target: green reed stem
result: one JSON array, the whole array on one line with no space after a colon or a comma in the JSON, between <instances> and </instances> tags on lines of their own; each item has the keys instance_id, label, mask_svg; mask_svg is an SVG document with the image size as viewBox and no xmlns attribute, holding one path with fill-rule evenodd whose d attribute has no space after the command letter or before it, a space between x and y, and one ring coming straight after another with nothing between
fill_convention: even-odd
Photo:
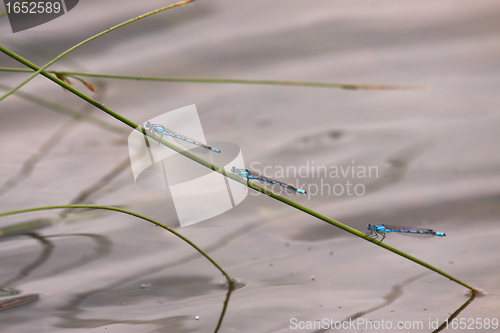
<instances>
[{"instance_id":1,"label":"green reed stem","mask_svg":"<svg viewBox=\"0 0 500 333\"><path fill-rule=\"evenodd\" d=\"M145 220L158 226L168 231L176 236L188 244L192 247L208 260L225 276L229 283L234 283L234 279L213 259L199 247L187 238L173 229L161 223L150 218L137 213L120 208L108 206L94 205L79 205L75 204L73 205L55 205L51 206L35 207L11 211L5 212L0 213L0 217L5 216L36 211L56 209L77 208L98 209L114 211L126 214Z\"/></svg>"},{"instance_id":2,"label":"green reed stem","mask_svg":"<svg viewBox=\"0 0 500 333\"><path fill-rule=\"evenodd\" d=\"M169 9L192 2L197 0L185 0L172 5L160 8L136 17L121 23L99 33L75 45L59 55L53 59L43 66L35 70L35 72L17 86L10 90L0 98L0 102L1 101L16 91L55 62L67 54L81 46L101 36L119 28L143 18L147 17L152 15L163 11ZM1 45L0 47L4 49Z\"/></svg>"},{"instance_id":3,"label":"green reed stem","mask_svg":"<svg viewBox=\"0 0 500 333\"><path fill-rule=\"evenodd\" d=\"M423 85L393 85L371 84L360 84L338 83L317 82L280 80L253 80L209 78L186 78L164 77L139 76L127 75L118 75L81 72L51 70L46 72L54 74L60 74L70 76L80 76L102 78L151 81L174 82L216 83L247 84L295 86L320 87L329 88L336 88L354 90L362 89L375 90L427 90L431 87ZM33 72L33 70L27 69L16 68L0 67L0 71L13 72Z\"/></svg>"}]
</instances>

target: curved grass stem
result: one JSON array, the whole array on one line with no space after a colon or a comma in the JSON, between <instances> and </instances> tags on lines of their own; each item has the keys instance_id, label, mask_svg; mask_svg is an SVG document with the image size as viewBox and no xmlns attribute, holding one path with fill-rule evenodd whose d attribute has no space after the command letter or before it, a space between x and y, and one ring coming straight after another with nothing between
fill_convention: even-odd
<instances>
[{"instance_id":1,"label":"curved grass stem","mask_svg":"<svg viewBox=\"0 0 500 333\"><path fill-rule=\"evenodd\" d=\"M234 280L219 264L200 248L195 244L187 238L173 229L157 221L143 215L130 211L121 208L108 206L96 205L55 205L49 206L35 207L11 211L5 212L0 212L0 217L5 216L24 213L38 211L56 209L81 208L92 209L98 209L114 211L130 215L144 220L154 224L168 231L176 236L192 247L213 264L226 278L230 286L234 284Z\"/></svg>"},{"instance_id":2,"label":"curved grass stem","mask_svg":"<svg viewBox=\"0 0 500 333\"><path fill-rule=\"evenodd\" d=\"M228 289L223 304L222 310L215 328L214 333L218 332L221 326L226 313L230 297L235 288L235 280L212 258L194 243L184 236L173 229L161 223L150 218L137 213L116 207L97 205L79 205L74 204L70 205L55 205L51 206L35 207L24 209L5 212L0 213L0 217L5 216L30 212L55 209L71 209L76 208L93 209L97 209L114 211L130 215L154 224L168 231L176 236L193 248L209 261L223 274L227 281L228 285ZM31 223L18 226L14 226L3 229L0 235L23 229L30 226L50 225L42 220L38 220Z\"/></svg>"}]
</instances>

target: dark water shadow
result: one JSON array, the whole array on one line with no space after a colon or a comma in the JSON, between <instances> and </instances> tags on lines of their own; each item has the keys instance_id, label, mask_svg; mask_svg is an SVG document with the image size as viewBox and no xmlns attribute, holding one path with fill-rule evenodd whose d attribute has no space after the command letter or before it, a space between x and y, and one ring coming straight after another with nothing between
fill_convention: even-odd
<instances>
[{"instance_id":1,"label":"dark water shadow","mask_svg":"<svg viewBox=\"0 0 500 333\"><path fill-rule=\"evenodd\" d=\"M97 192L104 188L120 175L126 170L130 169L130 159L131 158L127 157L123 160L114 166L115 167L98 180L90 185L86 188L81 191L69 204L83 204L88 203L88 199ZM64 209L60 214L60 217L64 218L74 211L73 207L72 208Z\"/></svg>"},{"instance_id":2,"label":"dark water shadow","mask_svg":"<svg viewBox=\"0 0 500 333\"><path fill-rule=\"evenodd\" d=\"M386 307L391 304L403 295L403 287L423 277L432 274L428 272L424 272L404 280L401 283L394 285L388 293L382 297L385 300L381 304L362 311L357 312L352 315L350 315L342 320L339 321L343 323L352 321L359 318L365 315L380 309ZM320 333L332 330L332 328L328 328L314 331L312 333Z\"/></svg>"},{"instance_id":3,"label":"dark water shadow","mask_svg":"<svg viewBox=\"0 0 500 333\"><path fill-rule=\"evenodd\" d=\"M391 304L403 295L403 287L427 275L432 274L426 272L414 276L409 278L405 280L401 283L393 286L391 290L383 297L385 301L381 304L362 311L357 312L347 317L340 321L341 323L353 321L365 315L387 306ZM466 307L472 303L476 296L475 292L471 291L471 295L467 301L461 306L446 320L434 331L431 333L437 333L441 331L446 328L448 323L458 316L460 312L464 310ZM314 331L312 333L320 333L332 330L334 328L328 328Z\"/></svg>"},{"instance_id":4,"label":"dark water shadow","mask_svg":"<svg viewBox=\"0 0 500 333\"><path fill-rule=\"evenodd\" d=\"M432 274L428 272L423 272L425 273L418 274L414 276L404 280L399 284L394 285L389 292L382 297L385 301L381 304L368 309L363 311L357 312L354 314L349 316L341 321L346 321L356 319L382 308L386 307L391 304L399 298L403 296L404 292L403 291L403 287L423 277Z\"/></svg>"},{"instance_id":5,"label":"dark water shadow","mask_svg":"<svg viewBox=\"0 0 500 333\"><path fill-rule=\"evenodd\" d=\"M389 164L389 168L381 175L381 177L365 185L366 194L371 194L401 181L405 176L410 166L411 162L428 150L431 145L431 141L421 141L398 150L386 157L385 160Z\"/></svg>"},{"instance_id":6,"label":"dark water shadow","mask_svg":"<svg viewBox=\"0 0 500 333\"><path fill-rule=\"evenodd\" d=\"M21 167L16 174L13 175L0 185L0 196L4 195L30 177L36 166L40 162L44 160L53 149L81 123L83 116L91 113L96 108L89 104L85 104L79 112L75 112L73 116L56 130L54 130L50 137L41 144L39 148L28 157L23 163ZM99 90L95 97L98 100L105 95L105 85L100 85Z\"/></svg>"},{"instance_id":7,"label":"dark water shadow","mask_svg":"<svg viewBox=\"0 0 500 333\"><path fill-rule=\"evenodd\" d=\"M38 241L42 246L42 250L35 260L22 268L15 276L0 284L0 296L10 296L20 294L20 291L11 287L18 284L24 279L31 275L34 270L42 266L52 255L56 247L55 243L47 239L53 237L68 237L72 236L83 237L87 237L93 239L97 244L92 254L84 256L80 259L68 264L57 267L46 273L39 276L38 278L42 278L54 276L58 274L64 273L72 269L80 267L103 257L110 253L111 243L107 237L101 235L89 234L72 234L44 236L34 233L26 233L19 235L9 235L9 238L21 236L29 237ZM12 298L0 303L0 311L4 311L29 305L38 299L40 295L25 295L20 297Z\"/></svg>"},{"instance_id":8,"label":"dark water shadow","mask_svg":"<svg viewBox=\"0 0 500 333\"><path fill-rule=\"evenodd\" d=\"M412 161L413 161L429 149L432 145L432 141L429 139L410 144L391 153L383 160L388 163L388 167L380 177L369 183L365 184L365 195L373 193L382 189L390 185L395 184L402 180L406 174ZM349 139L349 133L339 130L332 130L312 135L304 136L289 144L288 147L272 155L283 158L280 159L286 161L287 156L295 154L297 150L301 150L307 153L313 151L319 152L326 151L331 152L332 149L343 146ZM350 172L345 173L348 176ZM348 197L346 194L344 197Z\"/></svg>"},{"instance_id":9,"label":"dark water shadow","mask_svg":"<svg viewBox=\"0 0 500 333\"><path fill-rule=\"evenodd\" d=\"M19 294L19 290L11 289L10 286L18 283L22 280L30 275L32 271L39 267L48 260L52 253L54 248L54 244L43 237L35 233L28 233L23 235L24 236L29 237L36 240L41 244L42 248L41 252L34 261L22 268L15 276L0 284L0 296L6 296Z\"/></svg>"},{"instance_id":10,"label":"dark water shadow","mask_svg":"<svg viewBox=\"0 0 500 333\"><path fill-rule=\"evenodd\" d=\"M45 238L70 237L84 237L92 239L96 244L95 248L93 249L92 253L88 254L83 254L81 258L71 263L54 268L50 271L46 273L40 275L40 278L45 278L53 276L64 273L73 269L81 267L104 257L111 253L112 245L113 245L111 241L108 237L99 234L81 233L73 233L71 234L59 234L46 236Z\"/></svg>"},{"instance_id":11,"label":"dark water shadow","mask_svg":"<svg viewBox=\"0 0 500 333\"><path fill-rule=\"evenodd\" d=\"M99 298L92 301L83 303L88 297L96 292L88 292L79 294L66 304L60 307L57 316L64 321L54 326L68 329L75 328L96 328L109 325L120 324L139 325L152 324L158 326L154 331L157 332L165 332L178 331L189 332L182 323L189 320L198 320L198 317L186 316L175 316L153 319L115 319L97 318L85 319L77 318L77 315L83 312L85 307L95 308L101 306L109 306L115 304L116 306L129 305L156 298L167 298L171 300L184 299L198 296L209 293L220 288L221 284L210 284L208 277L188 275L190 276L180 276L159 280L149 280L150 284L143 284L139 287L136 286L131 288L122 285L123 289L111 288L104 290L99 290L100 294ZM217 323L213 333L217 333L221 327L229 304L230 297L235 288L235 283L232 281L226 284L227 291ZM130 285L134 285L134 282L128 281ZM156 301L161 304L164 301Z\"/></svg>"},{"instance_id":12,"label":"dark water shadow","mask_svg":"<svg viewBox=\"0 0 500 333\"><path fill-rule=\"evenodd\" d=\"M124 320L104 319L83 319L76 317L85 310L83 304L89 297L96 295L100 295L101 300L97 303L105 303L105 295L109 290L118 288L127 285L144 277L168 269L191 262L200 258L199 253L193 253L166 264L158 266L123 277L105 286L74 295L71 300L59 308L60 312L57 316L64 321L54 326L62 328L94 328L112 324L156 324L159 328L155 331L160 332L168 332L182 329L180 321L193 319L187 316L178 316L155 319L142 320L128 319ZM247 224L220 239L215 243L204 248L206 254L222 248L232 241L265 224L273 221L273 219L259 219L259 221ZM245 283L237 281L227 281L225 288L227 290L220 315L214 333L218 332L221 326L228 307L231 294L235 290L243 287ZM221 285L217 284L213 289L220 289ZM193 279L192 275L182 279ZM209 280L202 282L208 284Z\"/></svg>"}]
</instances>

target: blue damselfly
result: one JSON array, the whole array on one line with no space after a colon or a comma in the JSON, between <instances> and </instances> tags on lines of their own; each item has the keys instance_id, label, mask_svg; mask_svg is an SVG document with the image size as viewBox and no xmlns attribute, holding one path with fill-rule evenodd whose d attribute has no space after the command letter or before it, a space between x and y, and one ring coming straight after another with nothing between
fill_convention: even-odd
<instances>
[{"instance_id":1,"label":"blue damselfly","mask_svg":"<svg viewBox=\"0 0 500 333\"><path fill-rule=\"evenodd\" d=\"M222 153L219 149L209 146L200 142L177 133L171 130L166 128L160 124L152 124L148 121L145 126L147 130L154 134L159 135L162 139L164 135L172 137L179 143L184 147L195 152L200 153L207 153L208 151L212 151L218 153Z\"/></svg>"},{"instance_id":2,"label":"blue damselfly","mask_svg":"<svg viewBox=\"0 0 500 333\"><path fill-rule=\"evenodd\" d=\"M386 233L394 232L403 235L419 238L427 238L437 236L441 237L446 236L445 233L433 231L432 229L418 228L402 226L388 225L380 224L374 225L368 224L367 228L370 232L366 234L376 239L380 236L382 236L381 242L386 238Z\"/></svg>"}]
</instances>

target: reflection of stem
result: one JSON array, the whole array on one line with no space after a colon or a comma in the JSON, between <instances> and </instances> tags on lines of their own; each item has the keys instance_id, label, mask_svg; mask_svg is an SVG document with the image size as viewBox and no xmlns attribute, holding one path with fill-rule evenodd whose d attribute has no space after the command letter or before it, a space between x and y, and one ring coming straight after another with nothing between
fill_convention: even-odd
<instances>
[{"instance_id":1,"label":"reflection of stem","mask_svg":"<svg viewBox=\"0 0 500 333\"><path fill-rule=\"evenodd\" d=\"M119 212L133 216L147 221L161 227L166 230L172 233L182 240L187 243L212 263L226 278L228 285L228 291L218 323L214 333L217 333L222 323L229 301L230 295L234 289L235 281L219 264L200 248L190 240L173 229L145 216L129 211L120 208L114 207L91 205L59 205L53 206L37 207L7 212L0 213L0 217L3 216L34 211L53 209L70 208L80 208L101 209Z\"/></svg>"},{"instance_id":2,"label":"reflection of stem","mask_svg":"<svg viewBox=\"0 0 500 333\"><path fill-rule=\"evenodd\" d=\"M92 195L110 183L114 179L119 176L122 172L128 168L130 164L130 159L131 158L127 157L99 180L88 187L79 193L76 198L74 198L69 204L84 204L87 199ZM68 215L71 208L69 208L64 210L60 213L60 217L64 218Z\"/></svg>"},{"instance_id":3,"label":"reflection of stem","mask_svg":"<svg viewBox=\"0 0 500 333\"><path fill-rule=\"evenodd\" d=\"M213 264L226 278L229 283L233 282L234 284L234 279L213 259L205 252L190 240L186 237L179 233L175 230L163 224L143 215L134 212L119 208L115 207L94 205L56 205L52 206L36 207L0 213L0 217L3 216L12 215L22 213L35 211L55 209L74 208L81 208L100 209L114 211L130 215L147 221L163 228L176 236L191 246Z\"/></svg>"},{"instance_id":4,"label":"reflection of stem","mask_svg":"<svg viewBox=\"0 0 500 333\"><path fill-rule=\"evenodd\" d=\"M124 128L107 122L103 120L93 116L87 113L80 112L68 107L26 92L22 91L17 91L15 94L16 97L29 101L35 104L49 109L65 115L71 116L80 120L114 133L124 136L128 135L130 131ZM7 90L11 87L1 84L0 84L0 90ZM104 89L104 87L101 87L100 90Z\"/></svg>"},{"instance_id":5,"label":"reflection of stem","mask_svg":"<svg viewBox=\"0 0 500 333\"><path fill-rule=\"evenodd\" d=\"M349 316L340 322L349 322L350 320L354 320L366 314L387 306L392 303L398 298L402 295L402 287L420 278L429 273L425 273L416 275L404 281L400 284L393 286L392 290L388 294L384 296L385 302L382 304L371 308L367 310L361 311ZM451 321L475 299L476 295L475 291L471 291L471 297L458 309L440 326L434 331L431 333L437 333L441 331L448 326ZM314 333L321 333L325 332L330 329L322 329L312 332Z\"/></svg>"},{"instance_id":6,"label":"reflection of stem","mask_svg":"<svg viewBox=\"0 0 500 333\"><path fill-rule=\"evenodd\" d=\"M470 305L475 298L476 296L476 292L472 291L471 290L471 295L469 299L459 308L445 321L434 331L431 333L436 333L441 331L448 326L451 321L459 315L461 311L465 309L468 305Z\"/></svg>"},{"instance_id":7,"label":"reflection of stem","mask_svg":"<svg viewBox=\"0 0 500 333\"><path fill-rule=\"evenodd\" d=\"M114 26L99 33L75 45L64 52L60 54L56 57L43 66L37 69L33 74L7 93L0 97L0 101L4 99L8 96L16 91L32 79L39 74L46 75L46 73L42 73L44 70L64 56L79 47L99 37L112 31L128 24L163 11L169 9L186 4L197 0L185 0L172 5L171 5L154 10L131 19ZM6 52L7 49L0 45L0 51Z\"/></svg>"},{"instance_id":8,"label":"reflection of stem","mask_svg":"<svg viewBox=\"0 0 500 333\"><path fill-rule=\"evenodd\" d=\"M383 297L385 301L384 303L371 308L367 310L358 312L355 314L343 320L343 321L347 321L352 319L356 319L366 314L387 306L391 304L403 295L403 287L419 279L424 276L430 274L427 272L418 274L403 281L402 283L394 285L390 291Z\"/></svg>"},{"instance_id":9,"label":"reflection of stem","mask_svg":"<svg viewBox=\"0 0 500 333\"><path fill-rule=\"evenodd\" d=\"M355 314L349 316L341 321L342 323L351 321L359 318L367 314L375 311L382 308L386 307L391 304L403 295L403 287L419 279L424 276L430 274L427 272L418 274L405 280L399 284L394 285L392 288L383 298L385 301L381 304L370 308L366 310L356 312ZM334 328L332 327L326 329L322 329L312 332L315 333L323 333Z\"/></svg>"},{"instance_id":10,"label":"reflection of stem","mask_svg":"<svg viewBox=\"0 0 500 333\"><path fill-rule=\"evenodd\" d=\"M230 279L232 280L228 280L228 289L225 300L224 301L222 310L216 327L214 333L217 333L221 325L222 325L223 319L225 315L229 301L231 293L233 292L235 287L235 283L234 279Z\"/></svg>"},{"instance_id":11,"label":"reflection of stem","mask_svg":"<svg viewBox=\"0 0 500 333\"><path fill-rule=\"evenodd\" d=\"M46 236L43 238L68 237L87 237L93 240L97 245L93 250L91 254L82 255L82 257L74 262L57 267L46 273L41 275L39 278L45 278L57 275L68 271L75 268L79 268L83 266L101 258L109 254L112 248L112 244L110 240L105 236L96 234L82 233L75 233L73 234L59 234Z\"/></svg>"},{"instance_id":12,"label":"reflection of stem","mask_svg":"<svg viewBox=\"0 0 500 333\"><path fill-rule=\"evenodd\" d=\"M3 296L19 294L19 291L8 287L15 284L31 274L32 271L44 264L51 255L55 246L53 243L46 238L52 237L75 236L88 237L94 240L98 245L95 249L95 253L85 256L75 262L54 268L53 270L38 277L40 278L44 278L68 271L74 268L80 267L110 253L111 243L105 236L90 234L75 234L61 235L41 236L33 232L31 233L27 233L19 234L19 236L29 236L39 241L42 245L43 249L36 259L31 263L21 269L19 273L14 277L0 284L0 296ZM30 225L25 223L22 226Z\"/></svg>"},{"instance_id":13,"label":"reflection of stem","mask_svg":"<svg viewBox=\"0 0 500 333\"><path fill-rule=\"evenodd\" d=\"M53 250L54 246L51 242L47 240L43 237L35 233L24 234L37 240L42 244L43 248L42 252L40 254L33 262L22 268L16 276L0 284L0 290L8 287L14 283L18 282L29 275L32 271L43 264L50 256ZM16 294L19 292L15 292Z\"/></svg>"},{"instance_id":14,"label":"reflection of stem","mask_svg":"<svg viewBox=\"0 0 500 333\"><path fill-rule=\"evenodd\" d=\"M32 220L0 228L0 237L4 237L7 235L11 236L14 234L28 234L27 229L31 229L40 228L44 227L56 222L58 220L48 219L36 219Z\"/></svg>"}]
</instances>

